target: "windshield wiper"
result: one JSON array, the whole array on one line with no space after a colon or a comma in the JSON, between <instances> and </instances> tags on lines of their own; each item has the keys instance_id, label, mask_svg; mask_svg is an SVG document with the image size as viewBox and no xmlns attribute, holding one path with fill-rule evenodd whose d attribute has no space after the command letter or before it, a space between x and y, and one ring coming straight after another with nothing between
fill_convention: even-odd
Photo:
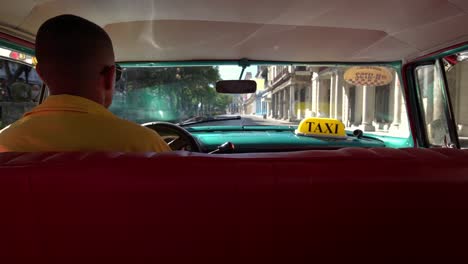
<instances>
[{"instance_id":1,"label":"windshield wiper","mask_svg":"<svg viewBox=\"0 0 468 264\"><path fill-rule=\"evenodd\" d=\"M241 116L237 115L238 116L220 116L198 117L194 117L186 120L179 123L176 124L180 126L181 126L209 122L223 121L230 120L237 120L241 119Z\"/></svg>"}]
</instances>

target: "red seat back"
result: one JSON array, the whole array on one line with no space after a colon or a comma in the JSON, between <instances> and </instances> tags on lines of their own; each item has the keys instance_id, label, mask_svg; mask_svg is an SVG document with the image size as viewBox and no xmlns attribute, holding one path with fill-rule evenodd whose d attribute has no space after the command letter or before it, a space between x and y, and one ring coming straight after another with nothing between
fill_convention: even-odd
<instances>
[{"instance_id":1,"label":"red seat back","mask_svg":"<svg viewBox=\"0 0 468 264\"><path fill-rule=\"evenodd\" d=\"M1 236L0 259L30 262L59 263L142 263L194 263L256 263L351 262L413 261L420 262L468 259L466 248L468 237L468 151L448 149L433 150L423 149L363 149L351 148L341 150L229 155L213 155L179 152L161 154L77 153L8 153L0 155L0 217Z\"/></svg>"}]
</instances>

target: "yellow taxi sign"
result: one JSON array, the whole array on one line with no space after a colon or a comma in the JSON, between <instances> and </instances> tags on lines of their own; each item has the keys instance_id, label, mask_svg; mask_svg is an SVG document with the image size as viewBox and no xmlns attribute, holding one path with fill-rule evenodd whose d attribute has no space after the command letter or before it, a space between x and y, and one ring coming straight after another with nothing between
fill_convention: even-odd
<instances>
[{"instance_id":1,"label":"yellow taxi sign","mask_svg":"<svg viewBox=\"0 0 468 264\"><path fill-rule=\"evenodd\" d=\"M341 138L346 138L346 134L344 124L340 121L336 119L328 118L319 118L311 117L305 119L301 121L298 127L295 132L297 135L308 136L320 137Z\"/></svg>"},{"instance_id":2,"label":"yellow taxi sign","mask_svg":"<svg viewBox=\"0 0 468 264\"><path fill-rule=\"evenodd\" d=\"M355 66L357 67L352 67L347 70L344 74L344 78L346 82L353 85L364 86L383 86L388 84L392 82L393 78L393 74L389 69L385 67L373 66Z\"/></svg>"}]
</instances>

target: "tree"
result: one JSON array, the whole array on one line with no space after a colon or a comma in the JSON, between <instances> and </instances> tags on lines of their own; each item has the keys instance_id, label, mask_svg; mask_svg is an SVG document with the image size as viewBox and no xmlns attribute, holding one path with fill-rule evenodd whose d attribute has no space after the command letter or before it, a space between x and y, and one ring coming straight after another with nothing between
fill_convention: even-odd
<instances>
[{"instance_id":1,"label":"tree","mask_svg":"<svg viewBox=\"0 0 468 264\"><path fill-rule=\"evenodd\" d=\"M150 110L149 116L153 112L167 113L171 112L176 114L178 120L185 119L195 116L206 116L224 113L227 106L231 101L231 96L219 94L215 91L216 82L220 79L219 71L218 67L150 67L146 68L127 68L124 72L123 77L123 82L117 85L119 91L127 93L127 108L137 108L143 111ZM154 118L154 116L147 118Z\"/></svg>"}]
</instances>

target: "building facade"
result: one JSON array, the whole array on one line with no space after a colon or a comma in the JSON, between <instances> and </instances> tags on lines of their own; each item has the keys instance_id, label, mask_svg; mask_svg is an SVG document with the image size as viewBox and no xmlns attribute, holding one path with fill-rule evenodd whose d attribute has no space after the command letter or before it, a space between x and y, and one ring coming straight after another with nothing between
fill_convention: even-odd
<instances>
[{"instance_id":1,"label":"building facade","mask_svg":"<svg viewBox=\"0 0 468 264\"><path fill-rule=\"evenodd\" d=\"M328 117L341 120L348 129L358 129L371 132L392 132L392 134L408 134L409 129L407 116L399 79L393 71L393 80L390 84L383 86L357 86L347 83L344 79L344 73L347 68L341 67L334 68L322 67L288 66L268 66L267 91L271 93L271 109L268 113L270 118L295 121L308 117Z\"/></svg>"},{"instance_id":2,"label":"building facade","mask_svg":"<svg viewBox=\"0 0 468 264\"><path fill-rule=\"evenodd\" d=\"M292 121L295 120L300 119L306 116L305 110L303 106L310 98L307 96L311 81L310 82L311 72L304 66L271 66L266 69L266 90L263 96L267 110L265 113L272 118Z\"/></svg>"},{"instance_id":3,"label":"building facade","mask_svg":"<svg viewBox=\"0 0 468 264\"><path fill-rule=\"evenodd\" d=\"M253 78L251 73L247 72L245 80L252 80L256 82L256 92L254 93L242 95L243 100L242 102L243 108L242 106L243 111L242 114L263 115L266 111L265 107L266 107L263 103L262 99L265 92L265 79L261 77L261 74L259 73Z\"/></svg>"}]
</instances>

